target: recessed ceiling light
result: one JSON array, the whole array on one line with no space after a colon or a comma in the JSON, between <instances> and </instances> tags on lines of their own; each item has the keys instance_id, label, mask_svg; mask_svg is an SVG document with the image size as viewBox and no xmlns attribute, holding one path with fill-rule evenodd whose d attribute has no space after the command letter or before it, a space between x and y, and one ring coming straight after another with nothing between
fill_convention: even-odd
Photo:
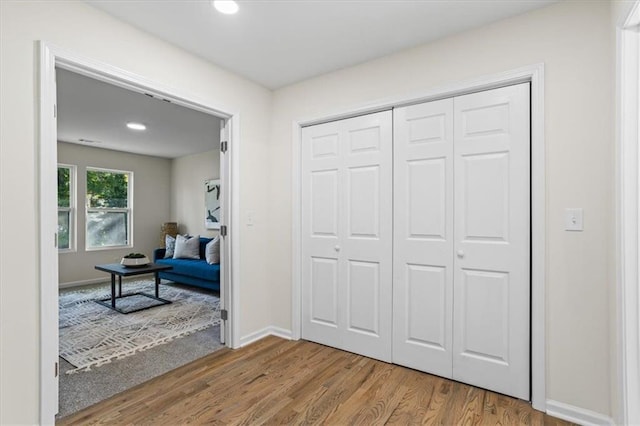
<instances>
[{"instance_id":1,"label":"recessed ceiling light","mask_svg":"<svg viewBox=\"0 0 640 426\"><path fill-rule=\"evenodd\" d=\"M238 13L239 7L236 1L232 0L214 0L213 3L214 7L220 12L224 14L233 14Z\"/></svg>"},{"instance_id":2,"label":"recessed ceiling light","mask_svg":"<svg viewBox=\"0 0 640 426\"><path fill-rule=\"evenodd\" d=\"M129 129L142 131L145 130L146 130L146 126L144 124L140 123L133 122L129 122L126 124Z\"/></svg>"}]
</instances>

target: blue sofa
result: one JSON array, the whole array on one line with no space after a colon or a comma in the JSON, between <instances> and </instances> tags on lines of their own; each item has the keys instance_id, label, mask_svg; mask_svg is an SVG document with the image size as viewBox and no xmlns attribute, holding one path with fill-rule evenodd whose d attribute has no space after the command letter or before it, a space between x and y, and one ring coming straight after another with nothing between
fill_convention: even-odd
<instances>
[{"instance_id":1,"label":"blue sofa","mask_svg":"<svg viewBox=\"0 0 640 426\"><path fill-rule=\"evenodd\" d=\"M200 237L200 244L199 249L200 259L174 259L172 258L164 259L165 252L165 248L161 248L155 249L153 255L154 263L171 266L174 268L168 271L159 273L159 278L173 281L177 283L195 286L212 290L220 291L220 264L208 264L205 259L205 250L206 244L212 240L208 238Z\"/></svg>"}]
</instances>

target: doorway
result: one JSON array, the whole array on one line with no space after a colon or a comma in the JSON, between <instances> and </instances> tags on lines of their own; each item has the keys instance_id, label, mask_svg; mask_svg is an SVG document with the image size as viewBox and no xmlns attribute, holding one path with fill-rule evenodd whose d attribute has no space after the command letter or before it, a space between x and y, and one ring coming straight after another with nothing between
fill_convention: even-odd
<instances>
[{"instance_id":1,"label":"doorway","mask_svg":"<svg viewBox=\"0 0 640 426\"><path fill-rule=\"evenodd\" d=\"M56 414L58 405L58 377L59 373L58 356L58 304L57 218L56 179L57 170L56 85L56 68L63 69L135 92L154 97L222 119L224 123L221 140L225 143L226 150L220 152L221 204L221 223L226 226L226 236L221 238L220 281L221 337L227 347L238 347L239 310L234 309L237 299L234 289L234 270L238 264L238 252L237 237L233 231L233 225L238 222L238 192L238 167L239 119L237 115L200 101L193 94L180 92L103 63L94 61L40 42L40 58L39 176L40 256L41 306L40 331L41 355L41 423L50 423Z\"/></svg>"}]
</instances>

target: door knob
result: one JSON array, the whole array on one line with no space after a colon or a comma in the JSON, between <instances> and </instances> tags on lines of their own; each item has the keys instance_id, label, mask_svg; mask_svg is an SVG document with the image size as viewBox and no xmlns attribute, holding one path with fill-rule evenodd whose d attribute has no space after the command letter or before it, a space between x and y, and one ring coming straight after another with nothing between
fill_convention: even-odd
<instances>
[{"instance_id":1,"label":"door knob","mask_svg":"<svg viewBox=\"0 0 640 426\"><path fill-rule=\"evenodd\" d=\"M339 252L340 250L340 246L338 245L337 244L334 248L336 252Z\"/></svg>"},{"instance_id":2,"label":"door knob","mask_svg":"<svg viewBox=\"0 0 640 426\"><path fill-rule=\"evenodd\" d=\"M457 255L459 258L463 258L464 256L464 252L463 250L459 250L457 251Z\"/></svg>"}]
</instances>

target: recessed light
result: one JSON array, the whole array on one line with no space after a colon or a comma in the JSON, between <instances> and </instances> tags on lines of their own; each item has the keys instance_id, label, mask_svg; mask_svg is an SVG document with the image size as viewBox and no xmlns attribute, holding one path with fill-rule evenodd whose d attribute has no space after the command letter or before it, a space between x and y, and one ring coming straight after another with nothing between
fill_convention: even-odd
<instances>
[{"instance_id":1,"label":"recessed light","mask_svg":"<svg viewBox=\"0 0 640 426\"><path fill-rule=\"evenodd\" d=\"M146 130L146 126L144 124L140 123L133 122L129 122L126 124L129 129L141 131Z\"/></svg>"},{"instance_id":2,"label":"recessed light","mask_svg":"<svg viewBox=\"0 0 640 426\"><path fill-rule=\"evenodd\" d=\"M213 3L214 7L220 12L224 14L234 14L238 12L239 8L238 3L233 0L214 0Z\"/></svg>"},{"instance_id":3,"label":"recessed light","mask_svg":"<svg viewBox=\"0 0 640 426\"><path fill-rule=\"evenodd\" d=\"M84 138L80 138L79 141L80 142L90 144L98 144L102 143L101 141L88 139Z\"/></svg>"}]
</instances>

